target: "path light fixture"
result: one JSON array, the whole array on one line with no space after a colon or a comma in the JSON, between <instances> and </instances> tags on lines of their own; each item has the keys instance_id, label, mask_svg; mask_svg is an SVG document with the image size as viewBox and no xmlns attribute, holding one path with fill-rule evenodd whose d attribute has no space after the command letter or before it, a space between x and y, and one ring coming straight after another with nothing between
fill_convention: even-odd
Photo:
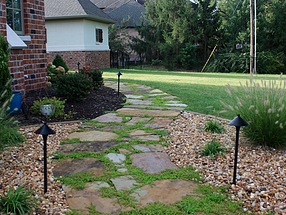
<instances>
[{"instance_id":1,"label":"path light fixture","mask_svg":"<svg viewBox=\"0 0 286 215\"><path fill-rule=\"evenodd\" d=\"M118 78L118 96L119 98L120 86L120 77L122 74L119 70L117 74Z\"/></svg>"},{"instance_id":2,"label":"path light fixture","mask_svg":"<svg viewBox=\"0 0 286 215\"><path fill-rule=\"evenodd\" d=\"M235 118L228 123L228 124L236 127L236 136L235 151L234 168L233 178L233 182L232 182L235 186L236 184L236 179L237 165L238 151L239 135L240 127L245 126L249 125L248 124L245 120L241 118L239 114L238 114Z\"/></svg>"},{"instance_id":3,"label":"path light fixture","mask_svg":"<svg viewBox=\"0 0 286 215\"><path fill-rule=\"evenodd\" d=\"M77 62L78 69L78 73L80 69L80 62Z\"/></svg>"},{"instance_id":4,"label":"path light fixture","mask_svg":"<svg viewBox=\"0 0 286 215\"><path fill-rule=\"evenodd\" d=\"M43 126L42 126L34 132L37 134L41 134L43 138L44 146L43 145L44 157L44 193L48 192L47 191L47 139L48 135L53 134L55 134L55 131L50 128L47 124L48 123L44 122ZM51 115L55 110L52 105L48 104L50 105L42 105L40 108L43 115L47 117Z\"/></svg>"}]
</instances>

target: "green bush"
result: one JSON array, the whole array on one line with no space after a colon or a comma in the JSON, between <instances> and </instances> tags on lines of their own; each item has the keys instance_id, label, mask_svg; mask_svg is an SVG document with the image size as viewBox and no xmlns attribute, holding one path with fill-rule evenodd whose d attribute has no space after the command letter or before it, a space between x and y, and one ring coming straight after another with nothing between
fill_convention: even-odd
<instances>
[{"instance_id":1,"label":"green bush","mask_svg":"<svg viewBox=\"0 0 286 215\"><path fill-rule=\"evenodd\" d=\"M49 98L45 97L39 100L34 101L34 102L31 108L31 112L34 114L41 115L40 107L43 105L50 104L54 105L55 111L51 116L48 117L53 117L57 118L63 116L64 116L65 100L61 100L55 97Z\"/></svg>"},{"instance_id":2,"label":"green bush","mask_svg":"<svg viewBox=\"0 0 286 215\"><path fill-rule=\"evenodd\" d=\"M36 201L34 197L32 197L32 191L30 190L25 189L21 186L19 186L15 191L12 187L8 190L7 194L2 197L0 197L0 210L5 213L8 214L12 213L16 215L22 215L33 212L32 211L36 205Z\"/></svg>"},{"instance_id":3,"label":"green bush","mask_svg":"<svg viewBox=\"0 0 286 215\"><path fill-rule=\"evenodd\" d=\"M6 90L1 94L0 95L0 99L5 100L2 98L6 98L6 100L0 107L0 150L2 150L6 147L11 145L15 145L23 142L24 140L21 134L18 132L17 127L17 122L13 117L8 114L7 113L7 109L9 105L9 99L7 99L6 94L7 94L7 90ZM9 82L6 84L10 84Z\"/></svg>"},{"instance_id":4,"label":"green bush","mask_svg":"<svg viewBox=\"0 0 286 215\"><path fill-rule=\"evenodd\" d=\"M267 81L263 80L260 84L254 81L246 82L245 86L243 84L238 88L228 86L227 91L231 99L228 104L221 102L227 110L234 115L239 114L249 125L243 128L243 133L256 144L273 147L286 147L286 113L285 109L286 99L285 92L286 94L286 82L281 80L277 81Z\"/></svg>"},{"instance_id":5,"label":"green bush","mask_svg":"<svg viewBox=\"0 0 286 215\"><path fill-rule=\"evenodd\" d=\"M218 154L223 153L226 151L226 148L219 143L219 142L214 139L210 142L209 142L204 146L202 151L201 154L205 156L209 156L213 158L214 156Z\"/></svg>"},{"instance_id":6,"label":"green bush","mask_svg":"<svg viewBox=\"0 0 286 215\"><path fill-rule=\"evenodd\" d=\"M222 133L224 130L223 124L222 126L218 121L214 120L210 120L204 124L204 130L212 133Z\"/></svg>"},{"instance_id":7,"label":"green bush","mask_svg":"<svg viewBox=\"0 0 286 215\"><path fill-rule=\"evenodd\" d=\"M196 46L191 44L187 44L185 48L182 49L181 54L181 62L183 67L187 69L191 69L195 66L196 60Z\"/></svg>"},{"instance_id":8,"label":"green bush","mask_svg":"<svg viewBox=\"0 0 286 215\"><path fill-rule=\"evenodd\" d=\"M86 74L92 79L93 83L94 90L95 89L97 89L104 85L102 74L104 73L98 68L94 68L93 70L90 66L84 66L83 69L80 70L80 73L85 74Z\"/></svg>"},{"instance_id":9,"label":"green bush","mask_svg":"<svg viewBox=\"0 0 286 215\"><path fill-rule=\"evenodd\" d=\"M68 68L66 63L62 58L60 55L56 55L52 63L52 64L56 66L56 68L60 66L64 68L66 73L67 72L69 71L69 68Z\"/></svg>"},{"instance_id":10,"label":"green bush","mask_svg":"<svg viewBox=\"0 0 286 215\"><path fill-rule=\"evenodd\" d=\"M0 36L0 94L4 92L6 90L5 96L1 97L0 100L0 106L8 99L11 97L12 93L12 89L10 84L7 84L11 78L11 76L8 67L9 51L9 47L8 43L3 36Z\"/></svg>"},{"instance_id":11,"label":"green bush","mask_svg":"<svg viewBox=\"0 0 286 215\"><path fill-rule=\"evenodd\" d=\"M68 74L58 77L58 78L56 82L56 92L58 96L71 101L76 100L80 100L86 98L90 93L93 88L93 84L92 79L87 76L89 75L77 73L68 73Z\"/></svg>"}]
</instances>

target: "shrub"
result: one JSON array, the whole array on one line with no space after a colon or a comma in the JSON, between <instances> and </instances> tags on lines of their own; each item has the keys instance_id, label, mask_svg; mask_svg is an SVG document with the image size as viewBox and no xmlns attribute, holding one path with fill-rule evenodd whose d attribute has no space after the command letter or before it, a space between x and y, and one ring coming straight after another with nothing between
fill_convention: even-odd
<instances>
[{"instance_id":1,"label":"shrub","mask_svg":"<svg viewBox=\"0 0 286 215\"><path fill-rule=\"evenodd\" d=\"M86 74L90 77L91 77L92 81L93 81L93 85L94 89L97 89L104 85L102 74L104 73L98 68L94 68L93 70L90 66L84 66L82 70L80 70L81 73Z\"/></svg>"},{"instance_id":2,"label":"shrub","mask_svg":"<svg viewBox=\"0 0 286 215\"><path fill-rule=\"evenodd\" d=\"M52 64L56 66L56 68L60 66L64 68L66 73L69 69L66 64L66 63L62 58L60 55L56 55L52 63Z\"/></svg>"},{"instance_id":3,"label":"shrub","mask_svg":"<svg viewBox=\"0 0 286 215\"><path fill-rule=\"evenodd\" d=\"M8 214L12 213L16 215L22 215L33 212L32 211L36 205L36 200L32 196L32 191L30 190L25 189L21 186L19 186L15 191L12 187L8 190L7 194L0 198L0 210L5 213Z\"/></svg>"},{"instance_id":4,"label":"shrub","mask_svg":"<svg viewBox=\"0 0 286 215\"><path fill-rule=\"evenodd\" d=\"M204 130L212 133L222 133L224 130L223 124L222 126L218 121L214 120L210 120L204 124Z\"/></svg>"},{"instance_id":5,"label":"shrub","mask_svg":"<svg viewBox=\"0 0 286 215\"><path fill-rule=\"evenodd\" d=\"M4 92L6 89L7 93L4 96L0 98L0 106L8 99L11 97L12 93L12 89L10 84L7 84L11 78L11 76L8 67L9 51L9 47L8 43L4 38L3 36L0 36L0 94Z\"/></svg>"},{"instance_id":6,"label":"shrub","mask_svg":"<svg viewBox=\"0 0 286 215\"><path fill-rule=\"evenodd\" d=\"M181 54L181 58L182 66L187 69L191 69L195 66L196 58L196 46L191 44L187 44L185 48L182 49Z\"/></svg>"},{"instance_id":7,"label":"shrub","mask_svg":"<svg viewBox=\"0 0 286 215\"><path fill-rule=\"evenodd\" d=\"M41 115L40 107L43 105L48 104L52 104L54 106L55 110L55 112L49 117L55 117L55 118L59 117L64 116L64 114L65 100L61 100L55 97L49 98L45 97L39 100L34 101L34 102L31 108L31 112L34 114Z\"/></svg>"},{"instance_id":8,"label":"shrub","mask_svg":"<svg viewBox=\"0 0 286 215\"><path fill-rule=\"evenodd\" d=\"M90 93L93 88L93 84L92 79L87 76L89 75L77 73L69 73L65 75L60 77L59 76L56 82L56 92L59 97L62 97L68 100L80 100L86 98Z\"/></svg>"},{"instance_id":9,"label":"shrub","mask_svg":"<svg viewBox=\"0 0 286 215\"><path fill-rule=\"evenodd\" d=\"M280 80L278 81L261 81L261 84L257 83L254 81L246 82L246 85L240 84L240 88L236 88L229 86L227 87L227 91L231 99L230 104L222 103L227 110L234 115L239 113L249 125L243 128L243 134L251 140L258 144L273 147L286 147L286 116L285 105L286 101L285 92L286 85L285 81Z\"/></svg>"},{"instance_id":10,"label":"shrub","mask_svg":"<svg viewBox=\"0 0 286 215\"><path fill-rule=\"evenodd\" d=\"M213 158L214 156L218 154L223 153L226 151L226 148L219 143L219 142L214 139L212 141L207 143L203 148L202 152L200 153L205 156L209 156Z\"/></svg>"},{"instance_id":11,"label":"shrub","mask_svg":"<svg viewBox=\"0 0 286 215\"><path fill-rule=\"evenodd\" d=\"M21 134L18 132L17 127L17 121L7 113L7 108L9 104L9 99L6 99L6 100L0 107L0 150L2 150L7 146L18 144L23 142L24 140ZM0 95L0 99L5 100L2 98L6 98L7 90L6 90L1 94ZM10 82L6 83L9 84L9 83Z\"/></svg>"}]
</instances>

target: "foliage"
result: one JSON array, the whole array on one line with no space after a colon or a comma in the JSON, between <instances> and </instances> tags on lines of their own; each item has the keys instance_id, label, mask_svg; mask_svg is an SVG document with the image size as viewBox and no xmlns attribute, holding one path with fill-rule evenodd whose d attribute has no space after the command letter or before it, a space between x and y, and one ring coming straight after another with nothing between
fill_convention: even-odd
<instances>
[{"instance_id":1,"label":"foliage","mask_svg":"<svg viewBox=\"0 0 286 215\"><path fill-rule=\"evenodd\" d=\"M66 63L60 55L56 55L52 63L54 65L57 67L61 66L62 67L65 69L65 72L69 71L69 68L68 68Z\"/></svg>"},{"instance_id":2,"label":"foliage","mask_svg":"<svg viewBox=\"0 0 286 215\"><path fill-rule=\"evenodd\" d=\"M255 81L251 80L244 85L242 83L239 89L229 86L228 84L227 91L231 99L227 102L222 102L226 109L234 115L239 113L249 125L243 128L243 132L249 139L254 141L255 144L266 145L272 147L286 147L286 113L285 109L286 97L285 92L286 86L285 81L280 80L278 81L264 81L262 80L260 84Z\"/></svg>"},{"instance_id":3,"label":"foliage","mask_svg":"<svg viewBox=\"0 0 286 215\"><path fill-rule=\"evenodd\" d=\"M97 89L104 85L103 77L102 76L103 72L98 68L97 67L92 69L90 66L84 66L82 70L80 70L80 73L88 75L92 80L93 81L93 85L94 89Z\"/></svg>"},{"instance_id":4,"label":"foliage","mask_svg":"<svg viewBox=\"0 0 286 215\"><path fill-rule=\"evenodd\" d=\"M7 194L2 197L0 197L0 210L5 213L8 214L12 213L16 215L22 215L33 212L32 211L36 205L36 201L34 197L32 197L32 191L26 189L21 186L17 187L15 191L12 187L8 190Z\"/></svg>"},{"instance_id":5,"label":"foliage","mask_svg":"<svg viewBox=\"0 0 286 215\"><path fill-rule=\"evenodd\" d=\"M9 99L5 99L7 100L0 106L0 131L1 129L0 136L0 150L2 150L7 146L9 146L17 144L22 143L24 140L21 134L18 132L17 127L17 122L13 117L8 114L7 115L7 110L9 103ZM0 94L0 99L5 100L2 98L6 98L7 90ZM11 80L5 84L10 85Z\"/></svg>"},{"instance_id":6,"label":"foliage","mask_svg":"<svg viewBox=\"0 0 286 215\"><path fill-rule=\"evenodd\" d=\"M226 151L225 147L220 144L219 142L214 139L210 142L209 142L205 145L204 146L202 151L201 154L205 156L209 156L213 158L214 156L218 154L223 153Z\"/></svg>"},{"instance_id":7,"label":"foliage","mask_svg":"<svg viewBox=\"0 0 286 215\"><path fill-rule=\"evenodd\" d=\"M187 69L192 69L196 63L196 46L191 44L186 44L185 48L182 49L180 55L180 61L182 62L182 66Z\"/></svg>"},{"instance_id":8,"label":"foliage","mask_svg":"<svg viewBox=\"0 0 286 215\"><path fill-rule=\"evenodd\" d=\"M55 118L63 116L64 114L65 100L61 100L55 97L49 98L45 97L39 100L34 101L34 102L31 108L31 112L34 114L41 115L40 107L43 105L49 104L53 105L55 109L54 113L50 116L48 117L55 117Z\"/></svg>"},{"instance_id":9,"label":"foliage","mask_svg":"<svg viewBox=\"0 0 286 215\"><path fill-rule=\"evenodd\" d=\"M222 133L224 130L223 124L222 126L218 121L214 120L211 120L207 121L204 125L204 130L207 131L211 132L212 133Z\"/></svg>"},{"instance_id":10,"label":"foliage","mask_svg":"<svg viewBox=\"0 0 286 215\"><path fill-rule=\"evenodd\" d=\"M12 93L12 89L10 84L7 84L11 78L11 76L8 68L9 52L9 48L8 43L3 36L0 36L0 93L2 93L6 90L5 96L2 96L0 99L0 106L9 98L11 97Z\"/></svg>"},{"instance_id":11,"label":"foliage","mask_svg":"<svg viewBox=\"0 0 286 215\"><path fill-rule=\"evenodd\" d=\"M58 77L56 83L56 92L57 96L62 97L65 99L72 101L76 100L80 100L85 98L89 95L93 88L93 84L92 79L87 76L89 75L77 73L69 73L65 75Z\"/></svg>"}]
</instances>

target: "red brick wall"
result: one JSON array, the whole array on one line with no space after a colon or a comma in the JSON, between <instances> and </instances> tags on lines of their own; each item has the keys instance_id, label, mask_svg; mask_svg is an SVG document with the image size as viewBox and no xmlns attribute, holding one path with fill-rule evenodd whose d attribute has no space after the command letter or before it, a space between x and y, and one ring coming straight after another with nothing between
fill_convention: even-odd
<instances>
[{"instance_id":1,"label":"red brick wall","mask_svg":"<svg viewBox=\"0 0 286 215\"><path fill-rule=\"evenodd\" d=\"M24 12L24 24L25 36L30 36L32 41L24 41L28 47L23 49L11 49L10 54L9 68L13 78L13 90L20 90L24 93L30 90L37 89L45 87L47 71L46 68L47 61L46 54L46 40L45 27L44 4L44 0L23 0ZM5 27L5 28L1 28L1 33L4 33L6 29L5 30L6 16L5 9L6 0L2 0L2 16L0 16L0 25Z\"/></svg>"},{"instance_id":2,"label":"red brick wall","mask_svg":"<svg viewBox=\"0 0 286 215\"><path fill-rule=\"evenodd\" d=\"M80 62L80 68L87 65L93 67L105 68L109 68L110 66L110 51L74 51L72 52L51 52L47 54L48 62L52 62L54 58L57 54L61 56L66 63L70 70L77 70L78 68L77 63Z\"/></svg>"}]
</instances>

